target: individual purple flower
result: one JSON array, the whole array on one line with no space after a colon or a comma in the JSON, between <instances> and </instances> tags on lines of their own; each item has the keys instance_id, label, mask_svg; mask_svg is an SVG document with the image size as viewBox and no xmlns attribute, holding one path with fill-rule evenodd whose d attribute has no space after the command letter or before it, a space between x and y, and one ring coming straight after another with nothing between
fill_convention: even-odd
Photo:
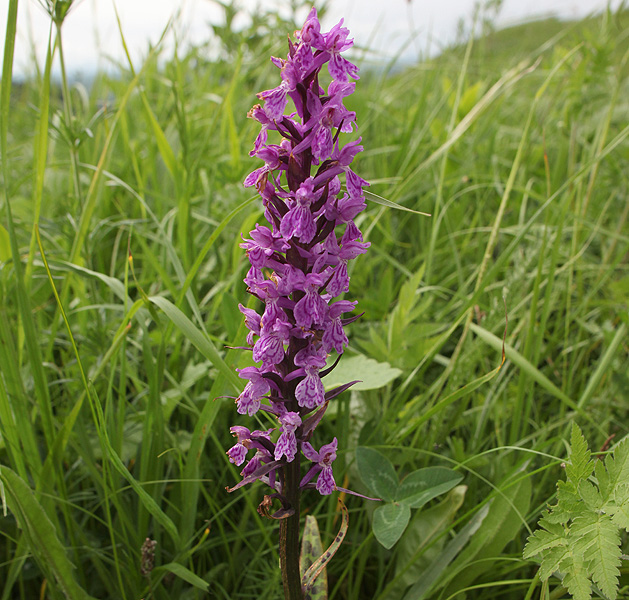
<instances>
[{"instance_id":1,"label":"individual purple flower","mask_svg":"<svg viewBox=\"0 0 629 600\"><path fill-rule=\"evenodd\" d=\"M265 432L257 430L251 432L248 428L241 426L234 426L230 428L232 435L237 438L237 442L227 453L231 462L239 466L244 462L249 449L258 449L258 453L267 450L260 440L265 440L270 442L270 436L268 431Z\"/></svg>"},{"instance_id":2,"label":"individual purple flower","mask_svg":"<svg viewBox=\"0 0 629 600\"><path fill-rule=\"evenodd\" d=\"M264 110L267 117L274 120L279 118L283 113L287 103L287 94L290 88L284 80L280 85L275 88L258 93L258 98L265 100Z\"/></svg>"},{"instance_id":3,"label":"individual purple flower","mask_svg":"<svg viewBox=\"0 0 629 600\"><path fill-rule=\"evenodd\" d=\"M268 137L267 130L276 128L272 120L265 113L260 104L256 104L248 113L248 117L252 118L261 123L262 127L254 143L254 147L249 156L254 156L261 150L262 146L266 144Z\"/></svg>"},{"instance_id":4,"label":"individual purple flower","mask_svg":"<svg viewBox=\"0 0 629 600\"><path fill-rule=\"evenodd\" d=\"M319 369L312 366L305 367L306 377L296 386L295 395L298 405L304 408L311 409L322 405L325 399L324 394L324 387L319 374Z\"/></svg>"},{"instance_id":5,"label":"individual purple flower","mask_svg":"<svg viewBox=\"0 0 629 600\"><path fill-rule=\"evenodd\" d=\"M275 459L280 460L284 455L290 463L294 458L298 450L295 430L302 424L302 420L297 412L287 412L277 418L281 426L280 429L281 434L276 442L275 451Z\"/></svg>"},{"instance_id":6,"label":"individual purple flower","mask_svg":"<svg viewBox=\"0 0 629 600\"><path fill-rule=\"evenodd\" d=\"M322 446L319 452L316 452L309 442L304 442L302 446L302 450L305 456L314 464L302 480L300 484L301 487L305 486L314 476L318 474L316 489L323 495L329 495L337 487L333 475L332 464L336 457L338 442L336 436L331 443Z\"/></svg>"},{"instance_id":7,"label":"individual purple flower","mask_svg":"<svg viewBox=\"0 0 629 600\"><path fill-rule=\"evenodd\" d=\"M370 185L369 183L355 174L352 170L348 168L346 174L347 187L349 194L350 198L363 198L362 188Z\"/></svg>"},{"instance_id":8,"label":"individual purple flower","mask_svg":"<svg viewBox=\"0 0 629 600\"><path fill-rule=\"evenodd\" d=\"M320 368L324 367L326 364L326 359L327 353L320 345L313 343L309 343L307 346L296 353L294 359L294 364L301 367L305 367L310 366Z\"/></svg>"},{"instance_id":9,"label":"individual purple flower","mask_svg":"<svg viewBox=\"0 0 629 600\"><path fill-rule=\"evenodd\" d=\"M346 81L350 77L358 80L358 68L343 57L341 56L341 52L350 48L353 44L353 39L348 39L349 29L342 27L343 19L331 29L329 33L325 35L325 48L331 55L330 61L328 65L328 69L331 76L336 80Z\"/></svg>"},{"instance_id":10,"label":"individual purple flower","mask_svg":"<svg viewBox=\"0 0 629 600\"><path fill-rule=\"evenodd\" d=\"M267 227L256 224L256 228L250 232L251 240L245 240L239 246L246 249L249 260L252 266L261 269L266 267L275 268L278 263L272 259L274 255L282 253L288 248L288 244L279 236L273 235L273 232Z\"/></svg>"},{"instance_id":11,"label":"individual purple flower","mask_svg":"<svg viewBox=\"0 0 629 600\"><path fill-rule=\"evenodd\" d=\"M254 344L254 336L259 336L261 329L261 317L255 310L245 307L239 303L238 307L241 313L245 314L245 322L246 326L249 330L247 337L247 344L251 346Z\"/></svg>"},{"instance_id":12,"label":"individual purple flower","mask_svg":"<svg viewBox=\"0 0 629 600\"><path fill-rule=\"evenodd\" d=\"M248 428L241 426L234 426L229 429L235 437L237 437L237 443L227 451L230 461L238 466L240 466L244 461L248 452L248 449L243 442L250 439L250 432Z\"/></svg>"},{"instance_id":13,"label":"individual purple flower","mask_svg":"<svg viewBox=\"0 0 629 600\"><path fill-rule=\"evenodd\" d=\"M338 223L338 224L351 222L366 206L363 196L352 196L345 194L333 204L328 205L326 208L326 218L331 221Z\"/></svg>"},{"instance_id":14,"label":"individual purple flower","mask_svg":"<svg viewBox=\"0 0 629 600\"><path fill-rule=\"evenodd\" d=\"M321 35L320 28L320 24L317 15L316 9L313 7L306 19L301 31L297 32L297 37L306 44L303 45L310 45L315 48L321 50L324 48L325 39L323 35Z\"/></svg>"},{"instance_id":15,"label":"individual purple flower","mask_svg":"<svg viewBox=\"0 0 629 600\"><path fill-rule=\"evenodd\" d=\"M270 388L268 381L264 377L260 368L253 366L244 368L239 370L239 377L244 378L249 380L243 391L237 399L237 411L241 414L247 414L252 417L260 408L260 401L263 396L269 392Z\"/></svg>"},{"instance_id":16,"label":"individual purple flower","mask_svg":"<svg viewBox=\"0 0 629 600\"><path fill-rule=\"evenodd\" d=\"M262 449L257 451L255 455L250 459L241 472L242 478L246 478L252 475L264 464L270 462L273 458L267 449Z\"/></svg>"},{"instance_id":17,"label":"individual purple flower","mask_svg":"<svg viewBox=\"0 0 629 600\"><path fill-rule=\"evenodd\" d=\"M326 288L329 294L333 296L337 296L344 292L349 291L349 283L350 279L347 268L347 260L341 260L339 264L326 284Z\"/></svg>"},{"instance_id":18,"label":"individual purple flower","mask_svg":"<svg viewBox=\"0 0 629 600\"><path fill-rule=\"evenodd\" d=\"M259 148L254 154L265 161L265 166L255 170L246 177L244 181L244 186L249 187L255 185L258 189L263 188L269 173L278 168L280 168L281 162L280 158L284 156L287 150L280 145L270 145L260 144Z\"/></svg>"},{"instance_id":19,"label":"individual purple flower","mask_svg":"<svg viewBox=\"0 0 629 600\"><path fill-rule=\"evenodd\" d=\"M299 383L295 390L295 397L299 406L309 409L312 409L322 405L325 400L324 386L319 373L320 368L324 367L326 363L325 356L325 349L322 345L318 347L311 343L295 355L294 363L299 366L304 368L305 376Z\"/></svg>"},{"instance_id":20,"label":"individual purple flower","mask_svg":"<svg viewBox=\"0 0 629 600\"><path fill-rule=\"evenodd\" d=\"M322 276L316 273L310 273L305 276L303 290L305 294L302 299L297 302L294 309L294 314L297 325L308 329L314 325L319 325L323 323L327 312L327 304L319 294L318 290L324 283Z\"/></svg>"},{"instance_id":21,"label":"individual purple flower","mask_svg":"<svg viewBox=\"0 0 629 600\"><path fill-rule=\"evenodd\" d=\"M362 235L358 229L353 226L349 226L341 239L341 248L339 256L342 260L350 260L357 257L357 256L366 252L370 245L369 243L358 241Z\"/></svg>"},{"instance_id":22,"label":"individual purple flower","mask_svg":"<svg viewBox=\"0 0 629 600\"><path fill-rule=\"evenodd\" d=\"M260 337L255 344L253 348L253 360L257 362L262 360L263 364L270 365L278 364L284 357L284 343L289 341L290 323L277 319L269 328L265 328Z\"/></svg>"},{"instance_id":23,"label":"individual purple flower","mask_svg":"<svg viewBox=\"0 0 629 600\"><path fill-rule=\"evenodd\" d=\"M301 184L300 188L295 192L295 201L289 211L282 219L280 230L281 235L286 239L295 237L304 243L310 242L313 238L316 232L315 220L310 208L312 204L317 198L313 188L312 179L310 178Z\"/></svg>"},{"instance_id":24,"label":"individual purple flower","mask_svg":"<svg viewBox=\"0 0 629 600\"><path fill-rule=\"evenodd\" d=\"M328 95L324 104L316 94L309 90L307 97L307 106L310 118L306 125L310 132L292 151L298 153L309 147L312 149L312 154L318 162L332 155L333 150L333 127L339 128L343 132L351 132L353 123L356 116L355 112L347 110L342 104L343 97L351 94L355 86L354 82L337 85L339 82L333 82L329 87Z\"/></svg>"},{"instance_id":25,"label":"individual purple flower","mask_svg":"<svg viewBox=\"0 0 629 600\"><path fill-rule=\"evenodd\" d=\"M322 340L322 344L326 352L330 352L332 349L336 350L339 354L343 353L344 346L348 344L348 339L341 322L341 315L346 312L351 312L356 307L356 302L340 301L331 305L328 314L329 322L325 329Z\"/></svg>"}]
</instances>

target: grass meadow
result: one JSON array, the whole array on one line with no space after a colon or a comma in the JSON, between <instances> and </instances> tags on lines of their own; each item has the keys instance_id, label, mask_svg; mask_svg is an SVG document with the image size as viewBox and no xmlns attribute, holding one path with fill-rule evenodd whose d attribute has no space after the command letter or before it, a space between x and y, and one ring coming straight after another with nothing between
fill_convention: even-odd
<instances>
[{"instance_id":1,"label":"grass meadow","mask_svg":"<svg viewBox=\"0 0 629 600\"><path fill-rule=\"evenodd\" d=\"M233 369L246 365L245 328L237 303L253 305L242 280L249 266L239 242L262 218L262 209L241 182L259 164L249 156L258 125L246 117L258 91L276 86L279 77L268 56L285 54L286 35L301 26L272 13L259 14L243 31L232 28L233 8L227 5L225 25L215 29L207 46L166 53L157 45L141 63L124 62L89 83L50 79L51 63L63 64L64 2L50 3L55 21L49 55L29 80L10 83L17 0L10 0L1 97L2 195L0 213L0 599L281 599L276 523L257 514L264 489L258 484L227 494L240 475L224 453L233 443L230 425L249 425L230 401L245 385ZM568 597L557 578L541 583L536 562L522 559L523 546L561 479L572 422L578 422L593 450L607 450L629 433L629 13L620 11L570 24L549 20L497 32L486 22L483 33L409 67L378 61L356 41L361 78L347 108L355 111L365 150L354 165L373 193L359 224L372 248L353 265L350 296L366 314L350 328L350 355L366 356L372 382L335 399L321 428L340 443L334 476L342 485L367 494L356 467L355 448L366 445L388 456L400 476L426 466L448 466L464 475L460 486L414 513L401 540L388 551L375 538L370 525L375 503L348 496L349 532L327 570L331 600L516 599ZM324 498L314 492L303 495L303 511L317 518L325 548L340 528L336 494ZM628 597L629 571L622 566L620 597ZM143 543L155 540L153 565ZM412 211L387 207L381 197Z\"/></svg>"}]
</instances>

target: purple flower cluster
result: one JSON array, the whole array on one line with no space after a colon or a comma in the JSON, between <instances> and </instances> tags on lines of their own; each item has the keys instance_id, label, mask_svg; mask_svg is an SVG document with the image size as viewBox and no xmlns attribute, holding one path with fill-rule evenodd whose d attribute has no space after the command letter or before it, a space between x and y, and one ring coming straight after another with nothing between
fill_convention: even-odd
<instances>
[{"instance_id":1,"label":"purple flower cluster","mask_svg":"<svg viewBox=\"0 0 629 600\"><path fill-rule=\"evenodd\" d=\"M294 43L290 41L287 59L271 58L281 72L281 84L258 94L264 105L256 104L248 114L262 125L250 155L263 159L265 165L248 174L243 185L256 188L261 197L268 225L257 225L241 246L246 250L251 266L245 279L249 292L264 304L263 314L240 305L249 332L247 339L255 362L261 364L239 370L239 376L249 381L236 401L238 413L252 416L261 410L271 414L279 421L279 438L273 429L262 431L234 425L231 430L238 442L227 452L231 461L240 466L249 458L242 471L243 480L229 491L259 479L281 495L284 487L283 468L301 453L312 465L299 483L300 488L315 488L324 496L337 489L332 470L338 443L336 438L316 451L309 442L331 399L356 382L325 392L322 378L335 367L348 341L343 327L361 316L343 317L355 309L356 302L333 299L349 290L348 262L369 248L353 219L365 208L363 187L370 185L349 168L354 157L363 150L359 139L340 147L339 134L353 132L356 114L343 106L343 100L353 92L359 69L340 54L353 45L342 20L327 33L322 33L316 11L313 7ZM331 81L324 90L318 76L326 63ZM328 355L334 351L339 357L326 369ZM269 143L269 132L274 132L279 144ZM284 115L290 99L296 111Z\"/></svg>"}]
</instances>

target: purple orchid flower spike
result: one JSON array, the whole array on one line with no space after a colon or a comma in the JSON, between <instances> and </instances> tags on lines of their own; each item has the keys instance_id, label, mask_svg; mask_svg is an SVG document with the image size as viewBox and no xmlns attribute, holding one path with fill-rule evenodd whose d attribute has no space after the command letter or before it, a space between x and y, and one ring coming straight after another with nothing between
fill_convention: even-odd
<instances>
[{"instance_id":1,"label":"purple orchid flower spike","mask_svg":"<svg viewBox=\"0 0 629 600\"><path fill-rule=\"evenodd\" d=\"M314 489L325 496L337 489L332 468L339 440L321 444L316 452L311 442L330 400L356 382L349 383L326 393L322 378L335 367L348 342L344 326L360 317L347 315L355 310L356 302L336 298L349 290L348 262L369 249L355 220L365 207L363 188L370 185L349 167L362 148L360 138L343 143L341 135L355 132L356 113L345 108L344 100L354 92L359 69L341 54L354 45L342 20L327 33L323 33L314 7L292 43L286 58L271 58L280 71L280 84L257 95L264 104L256 104L247 115L262 125L250 154L264 162L244 179L244 185L258 190L268 223L257 226L242 243L251 266L245 279L249 293L260 302L256 309L239 305L248 330L247 341L256 365L239 370L239 376L249 381L236 401L238 414L252 416L261 411L278 423L276 430L250 432L246 427L231 427L237 442L228 452L231 463L241 466L251 451L255 451L242 470L243 480L228 491L258 480L272 488L259 507L262 514L280 519L280 552L285 589L292 589L286 598L302 598L298 581L299 497L302 489ZM281 509L272 514L269 507L273 501L281 502ZM329 77L326 92L318 79ZM302 472L302 460L310 464Z\"/></svg>"}]
</instances>

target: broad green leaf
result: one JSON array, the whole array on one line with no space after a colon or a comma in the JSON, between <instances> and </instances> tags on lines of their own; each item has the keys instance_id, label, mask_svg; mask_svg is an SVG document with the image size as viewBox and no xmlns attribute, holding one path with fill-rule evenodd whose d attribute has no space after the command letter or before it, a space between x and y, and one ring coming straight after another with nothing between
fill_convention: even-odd
<instances>
[{"instance_id":1,"label":"broad green leaf","mask_svg":"<svg viewBox=\"0 0 629 600\"><path fill-rule=\"evenodd\" d=\"M74 575L74 567L71 563L52 523L30 488L15 472L6 467L0 467L0 481L3 485L8 507L15 517L27 541L30 551L36 559L40 568L46 576L68 600L93 600L77 582Z\"/></svg>"},{"instance_id":2,"label":"broad green leaf","mask_svg":"<svg viewBox=\"0 0 629 600\"><path fill-rule=\"evenodd\" d=\"M389 502L394 500L395 493L398 487L399 480L392 464L385 456L373 448L363 447L356 448L356 455L358 470L361 478L370 491L382 499Z\"/></svg>"},{"instance_id":3,"label":"broad green leaf","mask_svg":"<svg viewBox=\"0 0 629 600\"><path fill-rule=\"evenodd\" d=\"M323 554L323 549L317 519L311 515L307 515L305 520L304 531L302 537L300 560L300 573L302 578L306 572ZM327 600L328 596L327 575L325 568L318 575L309 591L309 600Z\"/></svg>"},{"instance_id":4,"label":"broad green leaf","mask_svg":"<svg viewBox=\"0 0 629 600\"><path fill-rule=\"evenodd\" d=\"M324 380L325 389L331 389L347 383L354 380L360 381L352 386L352 390L369 390L382 388L401 375L402 370L392 367L386 362L381 363L362 355L348 356L343 356L337 366Z\"/></svg>"},{"instance_id":5,"label":"broad green leaf","mask_svg":"<svg viewBox=\"0 0 629 600\"><path fill-rule=\"evenodd\" d=\"M183 580L197 588L207 592L210 584L184 566L178 563L168 563L168 564L160 566L152 571L157 574L161 571L168 571Z\"/></svg>"},{"instance_id":6,"label":"broad green leaf","mask_svg":"<svg viewBox=\"0 0 629 600\"><path fill-rule=\"evenodd\" d=\"M388 549L392 548L402 535L410 519L410 506L396 502L383 505L375 509L373 517L373 531L376 538L384 547Z\"/></svg>"},{"instance_id":7,"label":"broad green leaf","mask_svg":"<svg viewBox=\"0 0 629 600\"><path fill-rule=\"evenodd\" d=\"M409 474L401 483L396 494L396 500L405 504L412 508L419 508L434 498L450 490L462 480L463 476L459 473L443 467L430 467L417 470Z\"/></svg>"}]
</instances>

